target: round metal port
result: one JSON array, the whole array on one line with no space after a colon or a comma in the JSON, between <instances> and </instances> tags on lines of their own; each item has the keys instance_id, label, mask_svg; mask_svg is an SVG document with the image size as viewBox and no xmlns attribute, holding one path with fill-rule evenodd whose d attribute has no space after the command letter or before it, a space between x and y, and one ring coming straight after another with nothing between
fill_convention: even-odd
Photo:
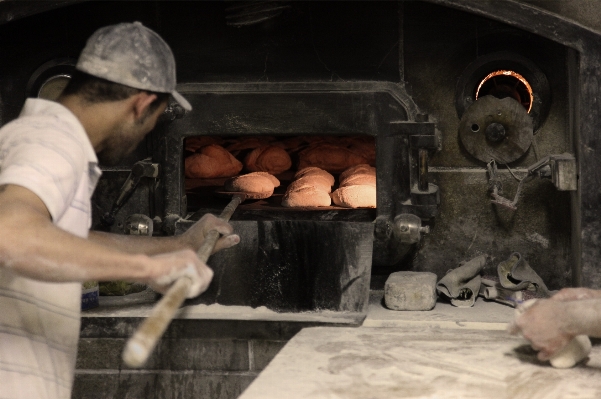
<instances>
[{"instance_id":1,"label":"round metal port","mask_svg":"<svg viewBox=\"0 0 601 399\"><path fill-rule=\"evenodd\" d=\"M548 114L551 102L550 86L545 75L535 63L523 56L515 53L502 51L488 54L480 57L466 68L460 77L456 86L455 103L458 116L462 117L466 109L478 99L488 95L501 99L509 97L522 104L533 120L533 127L535 132L542 126Z\"/></svg>"}]
</instances>

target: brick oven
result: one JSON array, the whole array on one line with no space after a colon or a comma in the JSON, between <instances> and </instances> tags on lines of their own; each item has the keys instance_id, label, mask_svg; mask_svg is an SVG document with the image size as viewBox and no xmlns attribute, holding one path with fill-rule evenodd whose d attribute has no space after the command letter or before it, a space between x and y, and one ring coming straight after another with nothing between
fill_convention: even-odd
<instances>
[{"instance_id":1,"label":"brick oven","mask_svg":"<svg viewBox=\"0 0 601 399\"><path fill-rule=\"evenodd\" d=\"M216 195L224 180L193 181L185 176L186 140L192 137L211 137L227 142L253 137L279 141L309 137L333 141L362 136L376 148L377 207L350 209L333 206L322 209L282 208L278 202L297 165L294 152L291 171L281 176L283 187L269 200L245 202L231 218L243 241L237 247L214 256L209 263L217 273L208 291L185 306L214 304L268 309L282 315L275 324L260 322L241 325L231 320L193 321L176 319L164 342L188 341L205 349L221 339L229 364L210 368L212 384L229 387L215 397L235 397L285 341L303 326L316 324L361 324L366 314L370 287L379 290L389 273L402 270L430 271L441 277L461 262L486 253L490 257L484 272L492 275L498 262L519 251L552 290L575 284L601 288L601 273L597 264L600 218L597 128L601 125L598 97L600 13L586 2L580 7L561 2L450 0L362 2L264 1L187 1L104 2L71 0L46 2L0 1L0 123L15 119L26 97L59 93L86 38L99 26L136 19L160 33L173 49L178 67L178 89L195 107L189 114L172 103L153 132L122 165L105 169L93 200L95 228L126 234L178 235L205 212L219 213L228 201ZM83 318L82 351L87 356L104 344L107 364L81 357L80 369L120 369L112 344L120 346L138 320L131 318ZM126 397L128 383L141 393L139 376L114 377L105 387L117 397ZM148 386L163 388L188 381L182 376L151 380ZM186 365L166 363L158 353L154 370L188 370ZM319 322L296 323L298 313L322 313ZM78 380L98 384L91 374L82 373Z\"/></svg>"}]
</instances>

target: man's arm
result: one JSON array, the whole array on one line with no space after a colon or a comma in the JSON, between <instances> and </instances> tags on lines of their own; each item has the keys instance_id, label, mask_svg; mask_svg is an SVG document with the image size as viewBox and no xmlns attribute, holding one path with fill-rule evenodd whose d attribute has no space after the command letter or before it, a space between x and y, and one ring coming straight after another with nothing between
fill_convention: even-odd
<instances>
[{"instance_id":1,"label":"man's arm","mask_svg":"<svg viewBox=\"0 0 601 399\"><path fill-rule=\"evenodd\" d=\"M575 300L594 299L598 298L601 299L601 290L596 290L588 288L580 287L573 288L564 288L550 298L554 300L567 301Z\"/></svg>"},{"instance_id":2,"label":"man's arm","mask_svg":"<svg viewBox=\"0 0 601 399\"><path fill-rule=\"evenodd\" d=\"M510 327L510 333L515 334L521 333L524 337L530 341L533 348L539 351L538 358L543 361L547 360L571 341L576 335L585 335L593 337L601 337L601 298L580 300L560 301L551 299L545 300L538 300L532 307L527 309L522 315L518 317Z\"/></svg>"},{"instance_id":3,"label":"man's arm","mask_svg":"<svg viewBox=\"0 0 601 399\"><path fill-rule=\"evenodd\" d=\"M228 248L239 243L240 237L233 233L232 226L211 214L206 214L197 222L181 235L168 237L150 237L130 235L123 235L94 231L90 231L89 239L100 244L112 247L133 254L140 254L153 255L180 250L187 249L195 251L199 249L207 234L210 230L214 229L223 235L216 243L212 253L214 253L222 249Z\"/></svg>"},{"instance_id":4,"label":"man's arm","mask_svg":"<svg viewBox=\"0 0 601 399\"><path fill-rule=\"evenodd\" d=\"M54 282L80 282L88 280L119 280L138 281L150 284L162 292L176 279L182 276L189 276L193 281L193 288L187 296L195 296L206 289L212 277L212 272L190 249L154 256L127 253L121 250L73 235L55 226L45 205L34 193L23 187L12 185L0 186L0 229L3 233L0 242L0 267L11 269L17 273L35 279Z\"/></svg>"}]
</instances>

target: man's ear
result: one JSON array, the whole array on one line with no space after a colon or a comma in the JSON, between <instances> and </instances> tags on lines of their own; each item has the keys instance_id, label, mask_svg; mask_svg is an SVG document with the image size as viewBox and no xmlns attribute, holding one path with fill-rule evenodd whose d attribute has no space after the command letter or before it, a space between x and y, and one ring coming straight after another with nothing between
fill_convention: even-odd
<instances>
[{"instance_id":1,"label":"man's ear","mask_svg":"<svg viewBox=\"0 0 601 399\"><path fill-rule=\"evenodd\" d=\"M142 91L138 93L134 96L133 108L135 120L139 120L145 113L151 103L156 99L157 99L157 95Z\"/></svg>"}]
</instances>

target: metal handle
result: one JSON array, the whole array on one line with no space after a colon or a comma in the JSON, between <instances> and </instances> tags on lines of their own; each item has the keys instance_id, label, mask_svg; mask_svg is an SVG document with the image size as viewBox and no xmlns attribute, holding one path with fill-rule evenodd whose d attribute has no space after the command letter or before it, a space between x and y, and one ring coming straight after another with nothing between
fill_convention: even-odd
<instances>
[{"instance_id":1,"label":"metal handle","mask_svg":"<svg viewBox=\"0 0 601 399\"><path fill-rule=\"evenodd\" d=\"M123 361L128 367L137 368L145 364L148 358L173 318L186 298L186 295L192 283L191 279L187 277L181 277L172 285L161 299L155 306L149 316L143 321L134 334L128 341L124 349L122 356ZM220 235L216 230L210 230L198 251L197 255L201 261L206 262L211 254ZM239 204L244 201L246 197L242 193L234 196L230 202L224 209L219 217L227 223Z\"/></svg>"}]
</instances>

